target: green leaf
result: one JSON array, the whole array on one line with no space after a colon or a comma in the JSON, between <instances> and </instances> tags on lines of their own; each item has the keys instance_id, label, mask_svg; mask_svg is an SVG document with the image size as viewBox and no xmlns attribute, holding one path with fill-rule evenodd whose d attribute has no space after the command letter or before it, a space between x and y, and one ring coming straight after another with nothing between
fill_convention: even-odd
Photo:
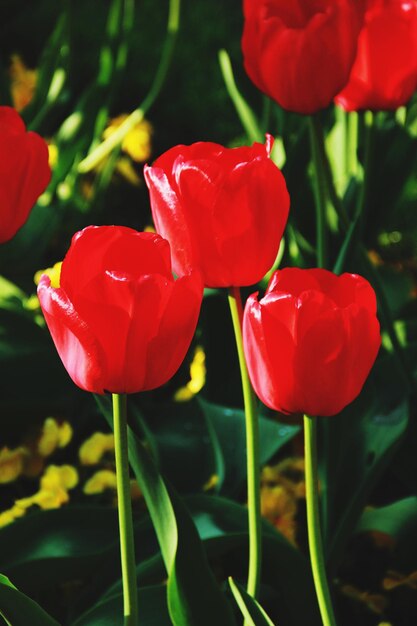
<instances>
[{"instance_id":1,"label":"green leaf","mask_svg":"<svg viewBox=\"0 0 417 626\"><path fill-rule=\"evenodd\" d=\"M197 400L216 433L223 454L224 464L224 481L220 491L221 495L238 495L246 481L246 437L244 413L241 409L225 407L210 403L202 399ZM259 420L260 446L260 460L263 465L272 458L280 448L290 441L299 431L299 427L283 424L261 416Z\"/></svg>"},{"instance_id":2,"label":"green leaf","mask_svg":"<svg viewBox=\"0 0 417 626\"><path fill-rule=\"evenodd\" d=\"M139 622L145 626L173 626L168 614L166 599L166 587L162 585L146 588L138 590ZM98 603L79 618L71 623L71 626L123 626L123 595L119 594Z\"/></svg>"},{"instance_id":3,"label":"green leaf","mask_svg":"<svg viewBox=\"0 0 417 626\"><path fill-rule=\"evenodd\" d=\"M309 562L301 552L295 548L268 522L263 521L262 528L263 548L261 582L261 601L265 607L269 599L268 612L277 622L290 626L320 626L321 622ZM197 495L187 497L186 504L192 515L200 535L204 539L208 556L212 560L222 560L219 568L224 569L236 579L245 580L248 566L248 513L246 507L220 496ZM298 602L301 593L304 601Z\"/></svg>"},{"instance_id":4,"label":"green leaf","mask_svg":"<svg viewBox=\"0 0 417 626\"><path fill-rule=\"evenodd\" d=\"M49 615L35 602L15 588L6 577L1 576L0 581L0 613L6 622L10 626L59 626L58 622Z\"/></svg>"},{"instance_id":5,"label":"green leaf","mask_svg":"<svg viewBox=\"0 0 417 626\"><path fill-rule=\"evenodd\" d=\"M319 421L319 455L323 508L324 535L328 548L328 562L330 569L334 571L348 539L352 534L361 514L373 485L389 463L408 424L409 410L408 401L403 396L391 356L379 360L358 399L337 416Z\"/></svg>"},{"instance_id":6,"label":"green leaf","mask_svg":"<svg viewBox=\"0 0 417 626\"><path fill-rule=\"evenodd\" d=\"M252 626L275 626L266 613L255 599L250 596L242 587L234 582L232 577L229 577L228 581L234 597L245 619L245 624L246 622Z\"/></svg>"},{"instance_id":7,"label":"green leaf","mask_svg":"<svg viewBox=\"0 0 417 626\"><path fill-rule=\"evenodd\" d=\"M100 569L100 565L108 551L118 553L118 525L116 511L99 507L70 507L61 509L31 513L0 530L0 569L12 577L18 586L31 593L47 587L52 580L56 583L66 582L81 575L86 576Z\"/></svg>"},{"instance_id":8,"label":"green leaf","mask_svg":"<svg viewBox=\"0 0 417 626\"><path fill-rule=\"evenodd\" d=\"M61 363L48 330L40 327L25 313L0 309L0 368L1 374L0 387L3 413L9 417L2 423L2 434L5 438L8 432L15 432L25 424L33 425L34 417L62 411L66 399L75 393L73 384Z\"/></svg>"},{"instance_id":9,"label":"green leaf","mask_svg":"<svg viewBox=\"0 0 417 626\"><path fill-rule=\"evenodd\" d=\"M168 583L167 588L169 613L175 626L234 626L234 620L231 608L221 591L209 567L205 553L193 522L184 505L173 489L165 483L145 448L130 428L128 438L130 462L145 499L158 538L168 575ZM102 398L96 398L108 422L112 425L112 420L109 403Z\"/></svg>"},{"instance_id":10,"label":"green leaf","mask_svg":"<svg viewBox=\"0 0 417 626\"><path fill-rule=\"evenodd\" d=\"M398 501L386 506L370 510L366 510L362 515L356 529L358 533L362 532L377 531L387 534L395 540L394 551L396 559L404 570L416 567L417 541L417 496L412 496Z\"/></svg>"}]
</instances>

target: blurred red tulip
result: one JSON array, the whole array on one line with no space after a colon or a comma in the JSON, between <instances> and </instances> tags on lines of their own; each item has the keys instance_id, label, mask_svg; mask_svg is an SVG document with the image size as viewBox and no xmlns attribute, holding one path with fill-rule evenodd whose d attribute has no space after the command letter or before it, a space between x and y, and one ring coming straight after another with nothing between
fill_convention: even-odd
<instances>
[{"instance_id":1,"label":"blurred red tulip","mask_svg":"<svg viewBox=\"0 0 417 626\"><path fill-rule=\"evenodd\" d=\"M311 114L328 106L336 95L347 82L356 53L358 37L363 17L363 0L244 0L243 5L245 21L242 42L245 70L256 86L287 110L303 114Z\"/></svg>"},{"instance_id":2,"label":"blurred red tulip","mask_svg":"<svg viewBox=\"0 0 417 626\"><path fill-rule=\"evenodd\" d=\"M370 284L362 277L352 274L335 275L328 271L320 269L303 270L294 268L289 268L274 273L265 296L258 302L256 293L249 297L245 308L243 329L245 353L250 377L256 393L267 406L284 413L303 413L313 416L329 416L338 413L359 394L377 355L380 345L380 331L376 313L376 296Z\"/></svg>"},{"instance_id":3,"label":"blurred red tulip","mask_svg":"<svg viewBox=\"0 0 417 626\"><path fill-rule=\"evenodd\" d=\"M49 276L43 275L38 286L38 295L45 318L59 354L71 378L82 389L101 394L107 391L114 393L130 393L156 388L172 377L179 367L191 342L197 322L202 296L202 281L197 272L176 280L172 277L169 244L158 235L151 233L140 233L129 228L118 226L91 226L74 235L70 248L63 262L59 288L51 287Z\"/></svg>"},{"instance_id":4,"label":"blurred red tulip","mask_svg":"<svg viewBox=\"0 0 417 626\"><path fill-rule=\"evenodd\" d=\"M215 143L201 142L189 146L179 145L169 150L156 160L152 167L145 167L145 178L150 191L152 211L157 231L171 242L174 272L183 273L195 267L199 267L206 287L225 287L250 285L259 281L274 263L286 223L289 209L289 197L283 175L269 157L273 139L268 135L266 145L256 143L252 146L229 149Z\"/></svg>"},{"instance_id":5,"label":"blurred red tulip","mask_svg":"<svg viewBox=\"0 0 417 626\"><path fill-rule=\"evenodd\" d=\"M0 107L0 244L11 239L27 220L31 209L50 181L51 173L48 161L48 149L44 140L34 132L26 132L24 124L18 113L12 107Z\"/></svg>"},{"instance_id":6,"label":"blurred red tulip","mask_svg":"<svg viewBox=\"0 0 417 626\"><path fill-rule=\"evenodd\" d=\"M378 110L392 110L406 104L417 88L417 3L413 0L367 0L364 25L360 34L357 55L347 84L335 99L336 103L349 112L363 109Z\"/></svg>"}]
</instances>

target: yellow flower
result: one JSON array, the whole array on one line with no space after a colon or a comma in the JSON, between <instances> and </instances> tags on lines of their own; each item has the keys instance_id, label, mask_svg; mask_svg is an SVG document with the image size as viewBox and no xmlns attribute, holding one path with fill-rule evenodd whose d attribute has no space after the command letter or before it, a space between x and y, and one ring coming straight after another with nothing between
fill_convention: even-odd
<instances>
[{"instance_id":1,"label":"yellow flower","mask_svg":"<svg viewBox=\"0 0 417 626\"><path fill-rule=\"evenodd\" d=\"M261 487L261 514L273 524L291 543L295 544L296 530L296 525L295 518L297 511L297 506L296 501L293 496L283 486L278 485L271 487Z\"/></svg>"},{"instance_id":2,"label":"yellow flower","mask_svg":"<svg viewBox=\"0 0 417 626\"><path fill-rule=\"evenodd\" d=\"M187 384L176 391L174 395L174 401L181 402L188 401L204 387L206 379L205 353L202 346L197 346L195 350L193 359L190 365L190 380Z\"/></svg>"},{"instance_id":3,"label":"yellow flower","mask_svg":"<svg viewBox=\"0 0 417 626\"><path fill-rule=\"evenodd\" d=\"M59 466L49 465L41 478L39 491L31 496L16 501L15 505L21 508L26 509L34 505L38 505L42 509L51 509L58 508L69 501L69 496L68 491L74 488L78 483L78 472L73 466L67 465Z\"/></svg>"},{"instance_id":4,"label":"yellow flower","mask_svg":"<svg viewBox=\"0 0 417 626\"><path fill-rule=\"evenodd\" d=\"M0 484L10 483L17 479L22 474L24 466L25 457L27 456L28 452L25 447L21 447L11 450L5 446L4 448L0 450Z\"/></svg>"},{"instance_id":5,"label":"yellow flower","mask_svg":"<svg viewBox=\"0 0 417 626\"><path fill-rule=\"evenodd\" d=\"M72 489L78 484L78 473L74 466L64 465L60 466L50 465L47 468L41 479L40 484L41 490L52 490L62 488L67 490Z\"/></svg>"},{"instance_id":6,"label":"yellow flower","mask_svg":"<svg viewBox=\"0 0 417 626\"><path fill-rule=\"evenodd\" d=\"M67 421L60 424L52 417L48 417L44 422L41 435L37 446L39 454L43 457L50 456L58 447L61 448L65 447L71 441L73 432L71 425Z\"/></svg>"},{"instance_id":7,"label":"yellow flower","mask_svg":"<svg viewBox=\"0 0 417 626\"><path fill-rule=\"evenodd\" d=\"M136 162L145 162L150 158L151 152L151 137L153 130L151 124L146 120L142 120L129 132L127 134L123 140L121 148L126 153ZM106 139L123 123L128 116L127 114L123 114L115 118L111 119L103 134L103 138Z\"/></svg>"},{"instance_id":8,"label":"yellow flower","mask_svg":"<svg viewBox=\"0 0 417 626\"><path fill-rule=\"evenodd\" d=\"M16 519L23 516L27 510L15 504L9 509L0 513L0 527L3 527L11 523Z\"/></svg>"},{"instance_id":9,"label":"yellow flower","mask_svg":"<svg viewBox=\"0 0 417 626\"><path fill-rule=\"evenodd\" d=\"M19 55L11 55L11 64L9 70L11 81L10 90L11 88L11 95L14 108L19 112L31 102L35 91L37 80L37 71L28 69L23 62Z\"/></svg>"},{"instance_id":10,"label":"yellow flower","mask_svg":"<svg viewBox=\"0 0 417 626\"><path fill-rule=\"evenodd\" d=\"M108 434L96 432L82 444L79 450L79 457L82 465L93 465L99 463L105 453L114 450L114 436L112 433Z\"/></svg>"},{"instance_id":11,"label":"yellow flower","mask_svg":"<svg viewBox=\"0 0 417 626\"><path fill-rule=\"evenodd\" d=\"M48 160L50 168L53 169L57 163L58 161L58 155L59 153L57 145L53 143L48 143Z\"/></svg>"},{"instance_id":12,"label":"yellow flower","mask_svg":"<svg viewBox=\"0 0 417 626\"><path fill-rule=\"evenodd\" d=\"M34 281L36 285L38 285L42 275L45 274L50 277L51 283L52 288L60 288L60 277L62 262L56 262L52 268L45 268L47 269L37 271L34 277Z\"/></svg>"},{"instance_id":13,"label":"yellow flower","mask_svg":"<svg viewBox=\"0 0 417 626\"><path fill-rule=\"evenodd\" d=\"M215 488L219 481L219 476L216 474L212 474L203 486L203 491L209 491Z\"/></svg>"},{"instance_id":14,"label":"yellow flower","mask_svg":"<svg viewBox=\"0 0 417 626\"><path fill-rule=\"evenodd\" d=\"M84 485L83 492L87 495L99 494L103 492L108 489L112 489L113 490L117 488L117 483L116 474L114 471L105 469L98 471L94 474L90 478Z\"/></svg>"}]
</instances>

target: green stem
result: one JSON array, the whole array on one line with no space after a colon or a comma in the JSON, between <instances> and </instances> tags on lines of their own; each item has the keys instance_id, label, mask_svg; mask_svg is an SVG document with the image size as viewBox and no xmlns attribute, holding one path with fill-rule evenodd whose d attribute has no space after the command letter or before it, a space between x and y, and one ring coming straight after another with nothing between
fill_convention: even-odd
<instances>
[{"instance_id":1,"label":"green stem","mask_svg":"<svg viewBox=\"0 0 417 626\"><path fill-rule=\"evenodd\" d=\"M347 145L347 172L348 180L351 176L356 177L358 173L357 143L358 137L358 112L343 112L346 120L346 129L347 137L346 141Z\"/></svg>"},{"instance_id":2,"label":"green stem","mask_svg":"<svg viewBox=\"0 0 417 626\"><path fill-rule=\"evenodd\" d=\"M326 220L326 184L322 160L320 154L320 145L322 141L322 131L320 123L317 117L309 116L309 128L311 151L314 169L314 190L316 210L316 231L317 263L318 267L323 268L327 266L327 243Z\"/></svg>"},{"instance_id":3,"label":"green stem","mask_svg":"<svg viewBox=\"0 0 417 626\"><path fill-rule=\"evenodd\" d=\"M161 91L163 85L171 63L180 21L180 4L181 0L170 0L167 33L159 65L156 71L155 76L149 91L145 98L139 107L133 111L115 131L105 140L92 150L88 156L79 163L78 170L81 173L86 173L92 169L115 148L120 145L126 135L138 124L144 119L145 115L153 104Z\"/></svg>"},{"instance_id":4,"label":"green stem","mask_svg":"<svg viewBox=\"0 0 417 626\"><path fill-rule=\"evenodd\" d=\"M133 525L130 488L127 431L127 402L125 394L112 394L115 447L119 524L122 575L124 610L124 626L137 626L138 622L137 592Z\"/></svg>"},{"instance_id":5,"label":"green stem","mask_svg":"<svg viewBox=\"0 0 417 626\"><path fill-rule=\"evenodd\" d=\"M256 599L259 591L261 560L262 556L261 533L260 488L260 463L259 440L259 427L254 395L249 378L244 353L242 335L242 324L243 312L239 287L231 287L229 293L229 302L237 347L243 393L245 413L247 460L248 517L249 529L249 562L247 588L247 593Z\"/></svg>"},{"instance_id":6,"label":"green stem","mask_svg":"<svg viewBox=\"0 0 417 626\"><path fill-rule=\"evenodd\" d=\"M305 472L306 494L307 518L309 548L312 571L319 606L323 624L325 626L336 626L336 622L334 614L326 575L320 526L318 484L317 451L316 435L317 427L316 418L305 415L304 420L305 454Z\"/></svg>"}]
</instances>

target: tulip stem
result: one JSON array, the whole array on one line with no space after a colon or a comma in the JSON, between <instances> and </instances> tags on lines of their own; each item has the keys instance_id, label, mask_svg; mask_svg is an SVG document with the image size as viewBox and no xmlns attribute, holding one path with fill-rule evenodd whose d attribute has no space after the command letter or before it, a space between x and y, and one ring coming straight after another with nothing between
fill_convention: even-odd
<instances>
[{"instance_id":1,"label":"tulip stem","mask_svg":"<svg viewBox=\"0 0 417 626\"><path fill-rule=\"evenodd\" d=\"M327 244L326 221L326 184L324 168L320 151L320 144L322 140L322 129L319 121L317 117L309 116L309 128L311 151L312 159L314 167L314 191L316 211L316 236L317 264L319 268L325 268L327 264Z\"/></svg>"},{"instance_id":2,"label":"tulip stem","mask_svg":"<svg viewBox=\"0 0 417 626\"><path fill-rule=\"evenodd\" d=\"M262 551L260 496L260 463L259 440L259 426L254 394L250 382L243 349L242 328L243 312L240 291L239 287L231 287L229 293L229 302L237 347L241 378L245 412L247 463L247 489L249 536L249 560L247 590L248 594L256 598L259 592Z\"/></svg>"},{"instance_id":3,"label":"tulip stem","mask_svg":"<svg viewBox=\"0 0 417 626\"><path fill-rule=\"evenodd\" d=\"M130 489L127 430L127 400L125 394L113 394L113 415L117 487L119 524L121 559L123 593L124 609L124 626L137 626L138 622L137 592L134 541L132 511Z\"/></svg>"},{"instance_id":4,"label":"tulip stem","mask_svg":"<svg viewBox=\"0 0 417 626\"><path fill-rule=\"evenodd\" d=\"M305 472L306 494L307 520L309 548L312 571L318 602L323 624L325 626L336 626L336 622L333 610L331 598L326 575L320 524L318 489L317 438L317 427L316 418L305 415L304 420L305 455Z\"/></svg>"}]
</instances>

